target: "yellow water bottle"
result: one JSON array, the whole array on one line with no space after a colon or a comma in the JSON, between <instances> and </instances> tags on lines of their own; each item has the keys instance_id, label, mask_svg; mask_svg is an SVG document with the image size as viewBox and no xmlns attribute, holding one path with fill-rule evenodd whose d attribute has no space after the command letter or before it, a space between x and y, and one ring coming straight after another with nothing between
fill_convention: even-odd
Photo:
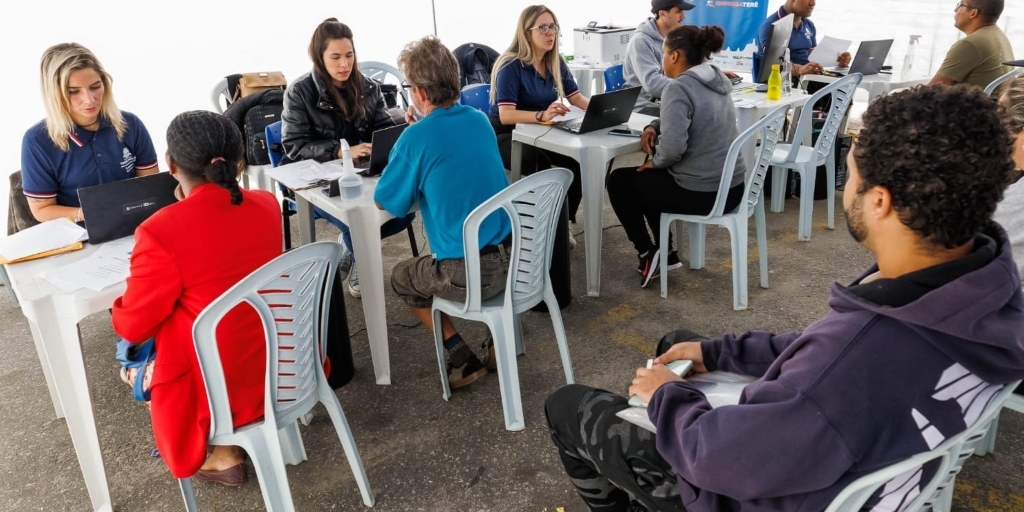
<instances>
[{"instance_id":1,"label":"yellow water bottle","mask_svg":"<svg viewBox=\"0 0 1024 512\"><path fill-rule=\"evenodd\" d=\"M782 95L782 78L779 64L772 64L771 73L768 82L768 87L766 99L770 101L780 100Z\"/></svg>"}]
</instances>

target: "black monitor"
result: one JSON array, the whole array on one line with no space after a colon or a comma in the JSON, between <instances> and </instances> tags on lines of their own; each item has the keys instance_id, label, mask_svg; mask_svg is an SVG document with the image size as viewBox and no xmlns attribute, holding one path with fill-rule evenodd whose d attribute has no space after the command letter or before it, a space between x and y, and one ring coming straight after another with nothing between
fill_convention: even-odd
<instances>
[{"instance_id":1,"label":"black monitor","mask_svg":"<svg viewBox=\"0 0 1024 512\"><path fill-rule=\"evenodd\" d=\"M767 83L769 77L771 73L771 66L784 57L786 49L788 48L793 29L794 14L790 14L773 23L773 28L769 33L769 37L759 65L758 75L755 80L756 83Z\"/></svg>"}]
</instances>

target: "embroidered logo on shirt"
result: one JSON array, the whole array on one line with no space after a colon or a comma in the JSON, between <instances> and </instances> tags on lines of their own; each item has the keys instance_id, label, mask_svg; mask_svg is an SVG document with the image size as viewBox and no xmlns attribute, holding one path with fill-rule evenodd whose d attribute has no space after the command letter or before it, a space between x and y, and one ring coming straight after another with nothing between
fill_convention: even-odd
<instances>
[{"instance_id":1,"label":"embroidered logo on shirt","mask_svg":"<svg viewBox=\"0 0 1024 512\"><path fill-rule=\"evenodd\" d=\"M127 173L131 173L135 167L136 157L130 152L128 148L123 148L122 160L119 165Z\"/></svg>"}]
</instances>

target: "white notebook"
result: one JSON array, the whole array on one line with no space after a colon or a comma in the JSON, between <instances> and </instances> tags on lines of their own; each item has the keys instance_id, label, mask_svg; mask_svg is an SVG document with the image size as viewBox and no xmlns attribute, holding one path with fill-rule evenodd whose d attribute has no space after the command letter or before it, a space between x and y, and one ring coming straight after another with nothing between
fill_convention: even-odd
<instances>
[{"instance_id":1,"label":"white notebook","mask_svg":"<svg viewBox=\"0 0 1024 512\"><path fill-rule=\"evenodd\" d=\"M706 396L711 406L715 408L725 406L738 404L741 394L746 386L757 379L751 377L727 372L712 372L710 373L699 373L686 378L686 381L692 384ZM632 398L629 407L617 413L617 416L656 434L656 428L649 418L646 406L637 396L635 402Z\"/></svg>"}]
</instances>

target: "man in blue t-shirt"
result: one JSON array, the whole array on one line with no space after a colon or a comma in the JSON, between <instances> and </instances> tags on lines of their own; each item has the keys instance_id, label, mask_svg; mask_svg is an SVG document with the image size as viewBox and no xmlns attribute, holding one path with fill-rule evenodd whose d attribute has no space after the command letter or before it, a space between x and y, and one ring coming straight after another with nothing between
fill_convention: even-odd
<instances>
[{"instance_id":1,"label":"man in blue t-shirt","mask_svg":"<svg viewBox=\"0 0 1024 512\"><path fill-rule=\"evenodd\" d=\"M508 185L495 136L486 116L474 108L459 104L460 86L458 63L453 54L433 36L407 45L398 58L410 88L411 105L406 119L412 124L402 134L389 154L389 161L377 185L374 197L378 207L399 218L406 216L414 205L418 205L433 254L402 261L392 271L392 287L429 331L433 332L431 309L433 297L462 302L466 297L466 271L464 259L467 250L480 252L480 297L485 300L504 292L508 273L511 226L507 215L499 212L487 218L479 227L479 247L463 248L463 224L472 211ZM484 341L486 353L482 362L465 343L447 315L441 314L441 329L448 358L448 378L452 389L468 385L496 367L490 336Z\"/></svg>"},{"instance_id":2,"label":"man in blue t-shirt","mask_svg":"<svg viewBox=\"0 0 1024 512\"><path fill-rule=\"evenodd\" d=\"M811 54L817 43L817 34L815 24L809 19L816 4L816 0L786 0L785 4L767 18L760 28L756 40L757 50L754 56L753 77L757 77L768 45L773 23L790 14L794 14L793 32L789 42L790 56L793 77L808 74L821 74L825 67L836 65L841 68L849 66L851 57L847 51L841 54L836 63L820 63L812 60Z\"/></svg>"}]
</instances>

